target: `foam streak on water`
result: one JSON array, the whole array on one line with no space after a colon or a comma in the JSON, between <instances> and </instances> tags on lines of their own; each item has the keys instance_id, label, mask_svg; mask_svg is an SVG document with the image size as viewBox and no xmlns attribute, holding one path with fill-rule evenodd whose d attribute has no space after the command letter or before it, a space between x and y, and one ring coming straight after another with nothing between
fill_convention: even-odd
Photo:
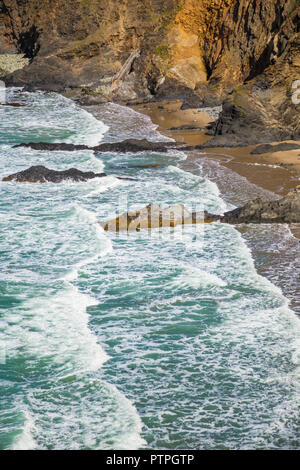
<instances>
[{"instance_id":1,"label":"foam streak on water","mask_svg":"<svg viewBox=\"0 0 300 470\"><path fill-rule=\"evenodd\" d=\"M151 202L166 205L184 203L188 208L221 213L229 208L215 182L210 181L200 169L196 175L186 171L184 156L173 152L163 155L152 153L132 155L111 154L95 155L91 152L40 152L29 149L11 149L14 143L33 140L65 141L89 144L103 139L118 140L131 136L137 128L141 138L157 131L136 113L125 111L122 119L122 108L108 105L104 110L104 122L115 121L117 115L120 128L112 125L106 135L104 124L77 108L69 101L54 94L22 94L14 89L12 99L26 102L26 108L1 109L0 133L1 139L0 177L38 163L57 169L76 167L82 170L103 170L110 176L84 183L34 184L1 183L0 214L0 305L1 309L0 330L5 340L5 361L1 360L1 402L0 447L20 449L132 449L141 447L171 449L299 449L300 323L280 289L257 273L252 255L241 234L233 227L222 224L115 234L106 234L98 223L124 210L142 207ZM128 176L136 181L119 181L114 175ZM143 168L150 163L156 167Z\"/></svg>"}]
</instances>

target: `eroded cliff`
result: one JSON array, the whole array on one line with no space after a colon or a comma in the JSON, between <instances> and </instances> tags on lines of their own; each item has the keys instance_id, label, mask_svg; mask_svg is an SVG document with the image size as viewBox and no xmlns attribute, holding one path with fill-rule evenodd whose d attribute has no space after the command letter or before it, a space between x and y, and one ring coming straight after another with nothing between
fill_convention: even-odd
<instances>
[{"instance_id":1,"label":"eroded cliff","mask_svg":"<svg viewBox=\"0 0 300 470\"><path fill-rule=\"evenodd\" d=\"M8 83L53 90L84 93L91 99L97 99L102 96L123 102L140 99L184 98L187 105L198 106L202 103L215 103L226 99L225 111L214 130L218 136L217 140L221 146L228 135L244 138L242 129L250 123L261 141L298 137L300 131L299 104L292 102L292 83L300 78L300 0L68 0L0 0L0 53L9 54L17 52L25 55L31 64L5 77ZM114 80L129 56L135 52L120 80Z\"/></svg>"}]
</instances>

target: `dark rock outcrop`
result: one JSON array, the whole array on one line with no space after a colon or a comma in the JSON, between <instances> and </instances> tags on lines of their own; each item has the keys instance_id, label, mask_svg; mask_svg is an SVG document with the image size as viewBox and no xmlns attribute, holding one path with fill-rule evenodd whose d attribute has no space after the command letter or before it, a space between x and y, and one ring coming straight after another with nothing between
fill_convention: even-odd
<instances>
[{"instance_id":1,"label":"dark rock outcrop","mask_svg":"<svg viewBox=\"0 0 300 470\"><path fill-rule=\"evenodd\" d=\"M266 201L259 199L249 202L244 206L228 212L222 216L213 214L206 212L191 213L181 204L164 208L157 204L151 204L141 209L134 212L127 212L111 220L101 223L104 230L116 232L123 231L139 231L142 229L150 229L168 227L175 227L179 225L190 225L208 223L219 221L219 222L237 225L239 224L282 223L300 223L300 188L291 192L285 197L279 200L273 201Z\"/></svg>"},{"instance_id":2,"label":"dark rock outcrop","mask_svg":"<svg viewBox=\"0 0 300 470\"><path fill-rule=\"evenodd\" d=\"M186 124L188 125L183 125L175 127L172 127L167 130L169 130L173 131L186 130L203 130L203 128L198 126L194 126L190 124Z\"/></svg>"},{"instance_id":3,"label":"dark rock outcrop","mask_svg":"<svg viewBox=\"0 0 300 470\"><path fill-rule=\"evenodd\" d=\"M145 139L138 140L134 139L128 139L121 142L111 143L104 143L97 146L93 147L93 150L97 152L110 152L127 153L125 152L135 153L147 151L158 152L167 152L169 148L173 148L176 147L176 144L169 142L152 142Z\"/></svg>"},{"instance_id":4,"label":"dark rock outcrop","mask_svg":"<svg viewBox=\"0 0 300 470\"><path fill-rule=\"evenodd\" d=\"M136 153L145 151L162 152L167 152L169 148L175 148L177 147L176 143L170 142L152 142L145 139L138 140L136 139L128 139L120 142L110 143L105 143L92 147L84 145L80 145L64 143L50 143L44 142L34 143L27 143L16 145L15 148L22 147L28 147L35 150L56 151L65 151L88 150L92 150L96 152L110 152L127 153L125 152Z\"/></svg>"},{"instance_id":5,"label":"dark rock outcrop","mask_svg":"<svg viewBox=\"0 0 300 470\"><path fill-rule=\"evenodd\" d=\"M187 210L184 205L180 204L173 206L163 208L158 204L151 204L141 209L133 212L125 213L109 221L101 223L101 224L105 231L111 231L115 232L124 231L139 231L142 229L151 229L167 227L175 227L179 225L190 225L206 223L210 223L220 218L219 217L205 212L192 213Z\"/></svg>"},{"instance_id":6,"label":"dark rock outcrop","mask_svg":"<svg viewBox=\"0 0 300 470\"><path fill-rule=\"evenodd\" d=\"M19 148L21 147L30 148L34 150L45 151L64 151L91 150L89 149L91 148L86 145L81 145L65 143L57 143L37 142L32 142L28 143L22 143L14 146L14 148Z\"/></svg>"},{"instance_id":7,"label":"dark rock outcrop","mask_svg":"<svg viewBox=\"0 0 300 470\"><path fill-rule=\"evenodd\" d=\"M5 182L15 181L18 182L41 183L51 182L55 183L59 183L66 180L72 180L77 182L81 182L86 181L90 179L102 177L106 176L105 173L83 172L74 168L69 169L64 171L58 171L49 169L43 166L34 166L23 171L16 173L2 179Z\"/></svg>"},{"instance_id":8,"label":"dark rock outcrop","mask_svg":"<svg viewBox=\"0 0 300 470\"><path fill-rule=\"evenodd\" d=\"M285 151L296 150L300 149L300 145L295 143L286 143L284 142L277 145L264 144L262 145L257 146L251 153L253 155L259 155L267 153L273 153Z\"/></svg>"},{"instance_id":9,"label":"dark rock outcrop","mask_svg":"<svg viewBox=\"0 0 300 470\"><path fill-rule=\"evenodd\" d=\"M222 222L232 224L245 224L252 223L256 224L263 223L288 223L286 224L295 223L300 223L300 188L297 188L285 197L275 201L265 201L260 198L247 203L245 206L226 213L221 219Z\"/></svg>"}]
</instances>

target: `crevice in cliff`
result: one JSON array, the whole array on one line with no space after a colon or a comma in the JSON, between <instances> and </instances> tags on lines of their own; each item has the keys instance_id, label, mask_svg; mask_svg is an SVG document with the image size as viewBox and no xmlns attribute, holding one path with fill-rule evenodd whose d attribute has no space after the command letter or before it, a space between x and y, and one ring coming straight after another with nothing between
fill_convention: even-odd
<instances>
[{"instance_id":1,"label":"crevice in cliff","mask_svg":"<svg viewBox=\"0 0 300 470\"><path fill-rule=\"evenodd\" d=\"M40 49L40 45L38 41L40 35L36 26L32 25L27 31L19 33L15 26L15 22L11 11L9 7L5 4L4 0L2 0L0 7L0 14L6 15L7 19L9 23L9 30L6 34L9 39L14 43L15 47L19 53L23 54L25 58L32 61L39 51Z\"/></svg>"},{"instance_id":2,"label":"crevice in cliff","mask_svg":"<svg viewBox=\"0 0 300 470\"><path fill-rule=\"evenodd\" d=\"M298 33L300 32L300 15L298 12L293 19L294 20L292 20L295 27L295 32Z\"/></svg>"},{"instance_id":3,"label":"crevice in cliff","mask_svg":"<svg viewBox=\"0 0 300 470\"><path fill-rule=\"evenodd\" d=\"M28 31L21 33L17 41L18 47L20 51L20 52L24 53L24 56L32 61L39 51L40 49L40 45L38 42L39 37L39 33L35 25L33 25Z\"/></svg>"},{"instance_id":4,"label":"crevice in cliff","mask_svg":"<svg viewBox=\"0 0 300 470\"><path fill-rule=\"evenodd\" d=\"M285 7L281 5L281 1L279 0L277 0L277 2L275 6L275 13L276 11L275 19L272 25L271 32L277 34L280 29L284 21L283 14L284 8Z\"/></svg>"},{"instance_id":5,"label":"crevice in cliff","mask_svg":"<svg viewBox=\"0 0 300 470\"><path fill-rule=\"evenodd\" d=\"M238 1L234 6L233 13L233 22L237 24L239 20L240 16L239 18L239 13L240 5Z\"/></svg>"},{"instance_id":6,"label":"crevice in cliff","mask_svg":"<svg viewBox=\"0 0 300 470\"><path fill-rule=\"evenodd\" d=\"M207 75L207 79L208 81L211 77L213 73L214 65L216 64L210 65L209 61L205 56L204 58L204 64L206 68Z\"/></svg>"},{"instance_id":7,"label":"crevice in cliff","mask_svg":"<svg viewBox=\"0 0 300 470\"><path fill-rule=\"evenodd\" d=\"M273 64L272 59L273 52L274 46L274 42L272 39L271 41L265 48L263 52L260 57L256 61L253 57L251 58L250 59L250 73L246 79L245 82L247 82L252 79L263 73L263 72L269 65Z\"/></svg>"}]
</instances>

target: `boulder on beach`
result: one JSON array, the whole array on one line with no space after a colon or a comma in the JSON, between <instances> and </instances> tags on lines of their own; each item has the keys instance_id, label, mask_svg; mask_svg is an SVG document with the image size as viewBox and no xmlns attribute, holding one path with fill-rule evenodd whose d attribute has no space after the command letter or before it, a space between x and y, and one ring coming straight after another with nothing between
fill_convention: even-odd
<instances>
[{"instance_id":1,"label":"boulder on beach","mask_svg":"<svg viewBox=\"0 0 300 470\"><path fill-rule=\"evenodd\" d=\"M48 182L59 183L66 180L72 180L78 182L82 181L86 181L90 179L102 177L106 176L106 173L83 172L77 169L73 168L67 170L61 171L52 170L47 168L43 166L33 166L25 170L11 175L4 178L2 181L7 182L14 181L19 182L42 183Z\"/></svg>"},{"instance_id":2,"label":"boulder on beach","mask_svg":"<svg viewBox=\"0 0 300 470\"><path fill-rule=\"evenodd\" d=\"M151 204L139 210L125 213L109 221L102 223L101 224L105 231L111 231L115 232L124 231L139 231L142 229L149 229L165 227L175 227L179 225L188 225L213 222L221 217L204 212L191 213L186 209L184 205L180 204L172 206L163 209L159 204Z\"/></svg>"}]
</instances>

